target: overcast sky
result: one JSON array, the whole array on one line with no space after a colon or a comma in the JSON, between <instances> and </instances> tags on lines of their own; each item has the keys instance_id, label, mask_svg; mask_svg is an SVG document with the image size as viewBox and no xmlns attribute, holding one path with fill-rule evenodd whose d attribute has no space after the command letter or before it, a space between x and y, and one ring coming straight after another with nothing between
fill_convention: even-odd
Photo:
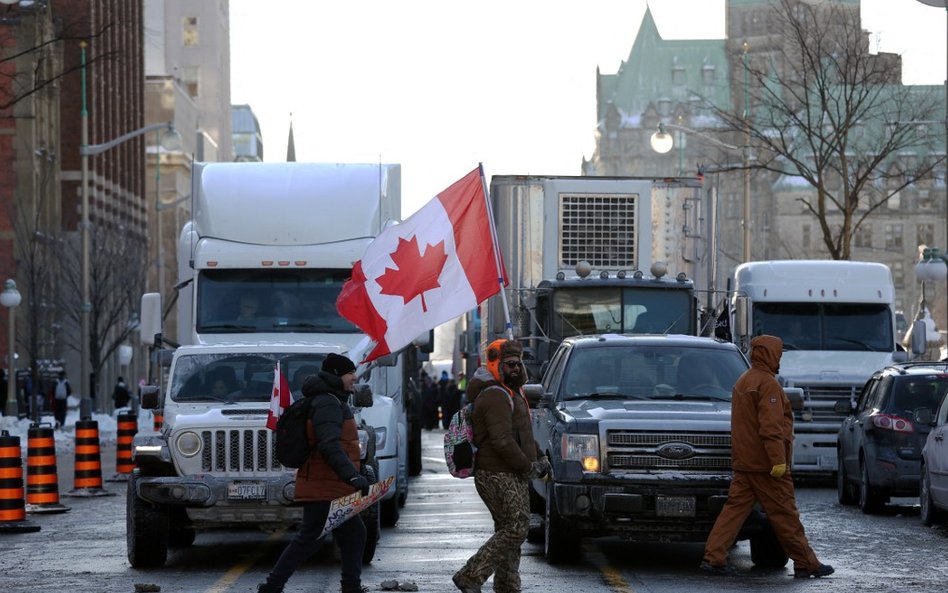
<instances>
[{"instance_id":1,"label":"overcast sky","mask_svg":"<svg viewBox=\"0 0 948 593\"><path fill-rule=\"evenodd\" d=\"M593 154L596 111L596 68L610 75L629 54L645 9L645 0L482 0L473 4L439 0L354 0L343 2L304 0L230 0L232 104L250 104L261 124L267 161L285 161L288 126L292 114L297 160L323 162L381 162L402 164L402 214L406 216L483 161L486 174L548 174L579 175L581 160ZM904 82L911 84L944 84L946 69L947 10L927 6L916 0L863 0L863 28L872 32L872 49L903 54ZM650 8L664 38L723 38L725 0L651 0Z\"/></svg>"}]
</instances>

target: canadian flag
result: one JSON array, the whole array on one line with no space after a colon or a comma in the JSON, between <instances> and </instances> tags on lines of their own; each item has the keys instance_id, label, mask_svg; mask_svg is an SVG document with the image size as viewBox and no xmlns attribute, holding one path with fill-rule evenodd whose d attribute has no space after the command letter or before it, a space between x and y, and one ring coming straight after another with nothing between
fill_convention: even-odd
<instances>
[{"instance_id":1,"label":"canadian flag","mask_svg":"<svg viewBox=\"0 0 948 593\"><path fill-rule=\"evenodd\" d=\"M367 248L361 260L354 265L351 279L345 283L337 300L337 308L340 314L362 329L377 344L363 362L397 351L425 332L473 309L507 284L506 274L495 240L484 187L482 170L478 167L443 191L402 223L385 229Z\"/></svg>"},{"instance_id":2,"label":"canadian flag","mask_svg":"<svg viewBox=\"0 0 948 593\"><path fill-rule=\"evenodd\" d=\"M291 405L291 395L287 379L281 371L280 361L277 361L274 374L274 380L269 411L266 424L267 428L271 430L276 430L279 417L282 415L283 411Z\"/></svg>"}]
</instances>

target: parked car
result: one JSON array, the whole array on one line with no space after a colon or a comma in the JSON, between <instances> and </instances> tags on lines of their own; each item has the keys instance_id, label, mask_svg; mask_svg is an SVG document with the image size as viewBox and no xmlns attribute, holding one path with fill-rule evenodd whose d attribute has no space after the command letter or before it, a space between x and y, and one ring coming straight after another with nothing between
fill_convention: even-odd
<instances>
[{"instance_id":1,"label":"parked car","mask_svg":"<svg viewBox=\"0 0 948 593\"><path fill-rule=\"evenodd\" d=\"M931 419L948 390L948 364L936 362L906 362L892 365L875 372L864 385L856 402L841 400L836 405L836 411L849 414L839 429L837 485L839 503L845 505L857 504L865 514L878 513L893 496L915 496L919 495L922 448L931 429Z\"/></svg>"},{"instance_id":2,"label":"parked car","mask_svg":"<svg viewBox=\"0 0 948 593\"><path fill-rule=\"evenodd\" d=\"M943 522L948 516L948 439L948 398L943 398L941 404L936 413L922 452L921 482L920 491L920 516L924 525L929 526L937 522Z\"/></svg>"}]
</instances>

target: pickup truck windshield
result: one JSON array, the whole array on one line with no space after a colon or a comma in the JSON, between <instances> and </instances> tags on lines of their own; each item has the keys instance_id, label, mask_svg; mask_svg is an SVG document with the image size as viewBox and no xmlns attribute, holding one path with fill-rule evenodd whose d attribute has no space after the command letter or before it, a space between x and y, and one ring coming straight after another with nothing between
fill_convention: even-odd
<instances>
[{"instance_id":1,"label":"pickup truck windshield","mask_svg":"<svg viewBox=\"0 0 948 593\"><path fill-rule=\"evenodd\" d=\"M305 378L309 375L319 373L324 355L318 354L296 354L262 353L248 354L221 353L178 356L172 370L170 396L175 402L221 402L225 403L246 402L269 402L272 394L276 362L279 358L281 364L281 371L287 378L293 399L300 397L300 389Z\"/></svg>"},{"instance_id":2,"label":"pickup truck windshield","mask_svg":"<svg viewBox=\"0 0 948 593\"><path fill-rule=\"evenodd\" d=\"M672 347L611 347L575 349L565 367L560 399L697 399L730 401L732 387L741 374L748 368L745 358L736 350Z\"/></svg>"},{"instance_id":3,"label":"pickup truck windshield","mask_svg":"<svg viewBox=\"0 0 948 593\"><path fill-rule=\"evenodd\" d=\"M207 333L358 333L359 329L338 314L335 303L344 282L352 274L350 269L220 269L202 271L198 279L197 292L196 332Z\"/></svg>"}]
</instances>

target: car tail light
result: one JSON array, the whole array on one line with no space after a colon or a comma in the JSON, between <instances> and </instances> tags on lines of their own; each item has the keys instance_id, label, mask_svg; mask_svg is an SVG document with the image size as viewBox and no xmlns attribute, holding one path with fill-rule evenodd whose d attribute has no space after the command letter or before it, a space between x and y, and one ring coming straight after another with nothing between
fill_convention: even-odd
<instances>
[{"instance_id":1,"label":"car tail light","mask_svg":"<svg viewBox=\"0 0 948 593\"><path fill-rule=\"evenodd\" d=\"M888 414L876 414L871 416L874 427L885 430L891 430L896 432L909 433L914 432L914 427L911 421L900 417Z\"/></svg>"}]
</instances>

